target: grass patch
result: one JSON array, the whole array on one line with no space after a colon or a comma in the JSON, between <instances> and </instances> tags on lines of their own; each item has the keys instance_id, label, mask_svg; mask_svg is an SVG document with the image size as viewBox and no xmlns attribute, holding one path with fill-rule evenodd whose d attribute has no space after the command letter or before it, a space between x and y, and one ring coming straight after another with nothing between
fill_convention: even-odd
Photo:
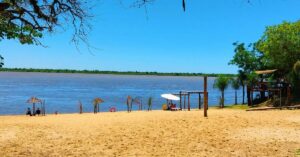
<instances>
[{"instance_id":1,"label":"grass patch","mask_svg":"<svg viewBox=\"0 0 300 157\"><path fill-rule=\"evenodd\" d=\"M300 156L300 149L296 150L295 154L296 156Z\"/></svg>"},{"instance_id":2,"label":"grass patch","mask_svg":"<svg viewBox=\"0 0 300 157\"><path fill-rule=\"evenodd\" d=\"M224 106L225 109L239 109L244 110L249 109L249 106L245 104L246 105L237 104L239 105L236 105Z\"/></svg>"}]
</instances>

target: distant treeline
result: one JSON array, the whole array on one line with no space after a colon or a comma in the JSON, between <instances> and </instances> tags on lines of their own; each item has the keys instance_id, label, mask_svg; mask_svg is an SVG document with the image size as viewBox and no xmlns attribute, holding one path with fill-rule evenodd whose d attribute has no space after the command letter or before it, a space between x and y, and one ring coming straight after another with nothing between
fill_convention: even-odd
<instances>
[{"instance_id":1,"label":"distant treeline","mask_svg":"<svg viewBox=\"0 0 300 157\"><path fill-rule=\"evenodd\" d=\"M229 77L233 77L238 75L235 74L217 74L213 73L209 74L201 73L171 73L153 72L149 72L129 71L123 71L125 72L119 71L110 71L90 70L80 70L60 69L42 69L24 68L0 68L0 71L11 72L33 72L52 73L74 73L93 74L106 74L125 75L147 75L166 76L203 76L216 77L221 75Z\"/></svg>"}]
</instances>

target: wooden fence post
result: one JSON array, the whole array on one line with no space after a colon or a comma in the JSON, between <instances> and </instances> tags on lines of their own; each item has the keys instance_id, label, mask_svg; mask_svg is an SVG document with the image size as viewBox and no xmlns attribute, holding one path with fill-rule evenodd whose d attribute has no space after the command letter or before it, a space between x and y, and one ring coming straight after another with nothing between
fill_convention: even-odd
<instances>
[{"instance_id":1,"label":"wooden fence post","mask_svg":"<svg viewBox=\"0 0 300 157\"><path fill-rule=\"evenodd\" d=\"M204 76L204 117L207 117L208 101L208 97L207 88L207 76Z\"/></svg>"}]
</instances>

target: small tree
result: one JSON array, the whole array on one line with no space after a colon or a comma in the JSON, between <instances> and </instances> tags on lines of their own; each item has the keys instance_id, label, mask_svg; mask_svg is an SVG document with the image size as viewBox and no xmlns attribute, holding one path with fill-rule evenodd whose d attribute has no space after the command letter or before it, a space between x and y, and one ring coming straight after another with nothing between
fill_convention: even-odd
<instances>
[{"instance_id":1,"label":"small tree","mask_svg":"<svg viewBox=\"0 0 300 157\"><path fill-rule=\"evenodd\" d=\"M225 89L228 87L230 80L230 78L229 77L219 76L219 78L218 76L214 82L213 88L214 86L214 88L218 88L221 92L221 99L220 108L224 108L224 103L225 99L224 94Z\"/></svg>"},{"instance_id":2,"label":"small tree","mask_svg":"<svg viewBox=\"0 0 300 157\"><path fill-rule=\"evenodd\" d=\"M252 103L253 97L253 92L250 91L250 90L254 85L258 83L258 75L254 72L253 72L247 75L247 94L248 106L249 104L253 105L253 101Z\"/></svg>"},{"instance_id":3,"label":"small tree","mask_svg":"<svg viewBox=\"0 0 300 157\"><path fill-rule=\"evenodd\" d=\"M236 47L235 48L234 50L235 54L232 59L231 61L230 59L229 65L234 65L238 66L239 70L239 74L238 76L243 89L243 105L245 102L245 85L247 81L247 76L251 74L254 71L260 69L264 69L265 67L265 61L266 60L262 59L261 53L257 51L256 46L255 44L251 44L247 46L246 47L244 43L239 43L237 42L232 44ZM247 97L249 98L248 91L247 93Z\"/></svg>"},{"instance_id":4,"label":"small tree","mask_svg":"<svg viewBox=\"0 0 300 157\"><path fill-rule=\"evenodd\" d=\"M237 105L237 91L240 87L241 86L240 79L238 78L234 78L236 79L232 79L231 82L231 86L235 91L235 105Z\"/></svg>"},{"instance_id":5,"label":"small tree","mask_svg":"<svg viewBox=\"0 0 300 157\"><path fill-rule=\"evenodd\" d=\"M238 72L238 76L240 84L242 87L242 104L245 104L245 88L247 77L247 76L243 70L239 70Z\"/></svg>"}]
</instances>

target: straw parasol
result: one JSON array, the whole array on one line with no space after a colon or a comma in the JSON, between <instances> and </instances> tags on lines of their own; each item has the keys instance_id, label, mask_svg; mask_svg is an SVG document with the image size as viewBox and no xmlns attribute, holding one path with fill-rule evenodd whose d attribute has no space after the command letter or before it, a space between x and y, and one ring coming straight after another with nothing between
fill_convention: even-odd
<instances>
[{"instance_id":1,"label":"straw parasol","mask_svg":"<svg viewBox=\"0 0 300 157\"><path fill-rule=\"evenodd\" d=\"M96 106L96 107L99 113L100 108L99 110L99 104L104 102L103 99L102 99L98 97L93 100L93 105Z\"/></svg>"},{"instance_id":2,"label":"straw parasol","mask_svg":"<svg viewBox=\"0 0 300 157\"><path fill-rule=\"evenodd\" d=\"M254 72L259 75L262 74L270 74L275 72L276 70L277 72L277 69L274 69L270 70L259 70Z\"/></svg>"},{"instance_id":3,"label":"straw parasol","mask_svg":"<svg viewBox=\"0 0 300 157\"><path fill-rule=\"evenodd\" d=\"M33 113L35 116L35 104L38 103L42 103L42 100L37 98L37 97L32 96L31 98L27 100L27 103L32 103L33 105Z\"/></svg>"}]
</instances>

